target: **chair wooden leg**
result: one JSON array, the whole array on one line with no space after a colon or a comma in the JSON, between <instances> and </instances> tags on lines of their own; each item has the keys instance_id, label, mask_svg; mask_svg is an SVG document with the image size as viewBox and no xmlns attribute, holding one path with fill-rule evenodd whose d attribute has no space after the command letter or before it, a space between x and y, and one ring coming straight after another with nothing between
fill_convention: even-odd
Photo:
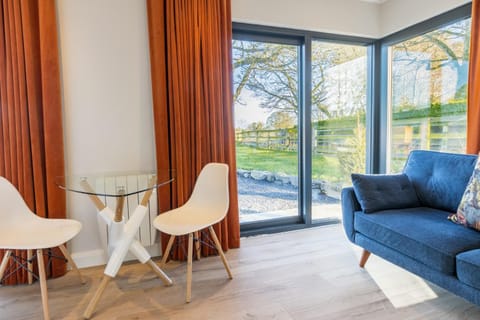
<instances>
[{"instance_id":1,"label":"chair wooden leg","mask_svg":"<svg viewBox=\"0 0 480 320\"><path fill-rule=\"evenodd\" d=\"M4 254L4 256L0 265L0 282L2 279L8 264L9 259L12 253L12 250L6 250Z\"/></svg>"},{"instance_id":2,"label":"chair wooden leg","mask_svg":"<svg viewBox=\"0 0 480 320\"><path fill-rule=\"evenodd\" d=\"M213 226L210 226L209 229L211 236L215 243L218 253L220 256L226 270L229 278L232 279L233 277L227 261L220 243L218 239L214 230Z\"/></svg>"},{"instance_id":3,"label":"chair wooden leg","mask_svg":"<svg viewBox=\"0 0 480 320\"><path fill-rule=\"evenodd\" d=\"M361 268L365 268L364 267L371 253L368 251L364 249L362 253L361 259L360 260L359 265Z\"/></svg>"},{"instance_id":4,"label":"chair wooden leg","mask_svg":"<svg viewBox=\"0 0 480 320\"><path fill-rule=\"evenodd\" d=\"M27 277L29 286L30 285L33 283L33 265L32 258L33 256L32 251L33 250L29 249L27 251L27 266L28 270Z\"/></svg>"},{"instance_id":5,"label":"chair wooden leg","mask_svg":"<svg viewBox=\"0 0 480 320\"><path fill-rule=\"evenodd\" d=\"M90 319L96 306L98 303L107 285L112 278L110 276L104 275L102 280L94 295L90 301L88 306L83 315L84 319Z\"/></svg>"},{"instance_id":6,"label":"chair wooden leg","mask_svg":"<svg viewBox=\"0 0 480 320\"><path fill-rule=\"evenodd\" d=\"M86 282L86 281L83 277L74 261L64 245L63 244L59 246L59 248L64 256L67 260L74 270L78 275L82 284L85 284Z\"/></svg>"},{"instance_id":7,"label":"chair wooden leg","mask_svg":"<svg viewBox=\"0 0 480 320\"><path fill-rule=\"evenodd\" d=\"M191 300L191 292L192 272L192 263L193 257L192 259L193 253L193 233L188 234L188 247L187 268L187 276L186 283L187 281L186 297L186 301L188 304Z\"/></svg>"},{"instance_id":8,"label":"chair wooden leg","mask_svg":"<svg viewBox=\"0 0 480 320\"><path fill-rule=\"evenodd\" d=\"M201 251L200 242L199 231L197 231L194 233L195 241L195 247L197 260L200 260L201 258Z\"/></svg>"},{"instance_id":9,"label":"chair wooden leg","mask_svg":"<svg viewBox=\"0 0 480 320\"><path fill-rule=\"evenodd\" d=\"M44 262L42 249L37 249L37 258L38 264L39 280L40 284L42 301L43 309L44 320L49 320L49 316L48 297L47 289L46 276Z\"/></svg>"},{"instance_id":10,"label":"chair wooden leg","mask_svg":"<svg viewBox=\"0 0 480 320\"><path fill-rule=\"evenodd\" d=\"M165 265L167 261L172 247L175 239L175 236L173 235L171 235L167 244L166 250L165 251L162 256L162 259L160 264L160 268L163 268Z\"/></svg>"}]
</instances>

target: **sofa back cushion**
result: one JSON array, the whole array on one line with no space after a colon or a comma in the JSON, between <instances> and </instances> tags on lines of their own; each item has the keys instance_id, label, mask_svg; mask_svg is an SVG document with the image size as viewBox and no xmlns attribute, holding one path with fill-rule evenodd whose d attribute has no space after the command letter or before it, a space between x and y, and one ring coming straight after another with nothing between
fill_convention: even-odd
<instances>
[{"instance_id":1,"label":"sofa back cushion","mask_svg":"<svg viewBox=\"0 0 480 320\"><path fill-rule=\"evenodd\" d=\"M405 165L403 172L407 174L414 187L421 205L451 212L456 212L459 204L472 173L476 163L477 155L458 154L421 150L414 150L410 154Z\"/></svg>"}]
</instances>

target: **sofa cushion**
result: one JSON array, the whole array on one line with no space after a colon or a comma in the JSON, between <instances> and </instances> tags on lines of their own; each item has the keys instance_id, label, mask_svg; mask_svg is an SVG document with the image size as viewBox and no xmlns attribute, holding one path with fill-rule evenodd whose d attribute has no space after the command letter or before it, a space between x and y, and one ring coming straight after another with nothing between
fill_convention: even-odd
<instances>
[{"instance_id":1,"label":"sofa cushion","mask_svg":"<svg viewBox=\"0 0 480 320\"><path fill-rule=\"evenodd\" d=\"M406 174L352 174L351 177L355 194L361 206L363 211L369 213L389 209L405 208L414 207L418 207L420 204L412 184Z\"/></svg>"},{"instance_id":2,"label":"sofa cushion","mask_svg":"<svg viewBox=\"0 0 480 320\"><path fill-rule=\"evenodd\" d=\"M476 249L465 252L459 254L456 259L457 265L457 276L460 281L464 283L477 289L480 289L480 249Z\"/></svg>"},{"instance_id":3,"label":"sofa cushion","mask_svg":"<svg viewBox=\"0 0 480 320\"><path fill-rule=\"evenodd\" d=\"M420 150L415 150L410 153L403 172L406 173L413 184L422 206L448 211L452 213L456 212L459 204L474 168L477 157L476 155L457 154Z\"/></svg>"},{"instance_id":4,"label":"sofa cushion","mask_svg":"<svg viewBox=\"0 0 480 320\"><path fill-rule=\"evenodd\" d=\"M456 220L463 225L473 228L480 231L480 157L476 163L475 167L472 174L464 193L457 211L456 216Z\"/></svg>"},{"instance_id":5,"label":"sofa cushion","mask_svg":"<svg viewBox=\"0 0 480 320\"><path fill-rule=\"evenodd\" d=\"M455 259L457 254L472 249L480 248L480 234L474 230L452 223L447 219L448 213L437 209L422 207L416 208L398 209L381 211L377 214L366 214L361 211L355 212L354 224L356 231L386 246L420 262L442 273L455 274Z\"/></svg>"}]
</instances>

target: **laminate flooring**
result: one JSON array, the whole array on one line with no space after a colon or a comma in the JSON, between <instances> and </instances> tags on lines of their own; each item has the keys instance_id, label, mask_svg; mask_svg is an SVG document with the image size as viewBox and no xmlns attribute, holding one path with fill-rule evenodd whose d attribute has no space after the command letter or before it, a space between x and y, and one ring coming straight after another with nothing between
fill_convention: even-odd
<instances>
[{"instance_id":1,"label":"laminate flooring","mask_svg":"<svg viewBox=\"0 0 480 320\"><path fill-rule=\"evenodd\" d=\"M241 249L231 249L226 253L234 278L229 280L220 259L216 257L203 258L193 264L192 302L185 304L186 263L169 262L164 270L174 281L173 287L165 287L148 266L136 263L128 263L122 266L118 275L107 287L91 319L202 319L217 319L221 320L238 319L252 320L257 319L295 320L312 319L422 319L448 320L461 319L480 319L480 308L373 255L369 259L364 270L357 266L361 250L347 241L340 224L269 235L241 238ZM88 282L82 286L73 271L60 278L48 280L50 313L52 319L82 319L82 314L101 280L103 267L80 269ZM39 284L0 287L0 319L42 319L42 311Z\"/></svg>"}]
</instances>

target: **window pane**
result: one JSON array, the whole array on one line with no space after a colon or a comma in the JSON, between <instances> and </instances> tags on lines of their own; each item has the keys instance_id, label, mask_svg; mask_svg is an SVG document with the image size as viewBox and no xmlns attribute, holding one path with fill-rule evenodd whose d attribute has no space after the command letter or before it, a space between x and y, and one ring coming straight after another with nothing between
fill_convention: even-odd
<instances>
[{"instance_id":1,"label":"window pane","mask_svg":"<svg viewBox=\"0 0 480 320\"><path fill-rule=\"evenodd\" d=\"M466 95L468 75L470 23L470 18L450 25L400 43L390 47L390 92L389 96L390 116L390 140L387 166L388 172L396 172L401 171L410 151L416 149L423 149L461 153L465 153L466 127Z\"/></svg>"},{"instance_id":2,"label":"window pane","mask_svg":"<svg viewBox=\"0 0 480 320\"><path fill-rule=\"evenodd\" d=\"M254 223L267 220L298 216L298 111L299 107L298 94L298 58L299 47L295 45L281 44L257 41L233 40L234 82L234 100L239 199L240 223Z\"/></svg>"},{"instance_id":3,"label":"window pane","mask_svg":"<svg viewBox=\"0 0 480 320\"><path fill-rule=\"evenodd\" d=\"M367 49L363 46L346 45L327 42L313 41L312 46L312 179L312 216L314 220L329 218L341 218L339 201L341 188L351 184L351 172L365 173L366 149L366 132L365 127L367 72Z\"/></svg>"}]
</instances>

